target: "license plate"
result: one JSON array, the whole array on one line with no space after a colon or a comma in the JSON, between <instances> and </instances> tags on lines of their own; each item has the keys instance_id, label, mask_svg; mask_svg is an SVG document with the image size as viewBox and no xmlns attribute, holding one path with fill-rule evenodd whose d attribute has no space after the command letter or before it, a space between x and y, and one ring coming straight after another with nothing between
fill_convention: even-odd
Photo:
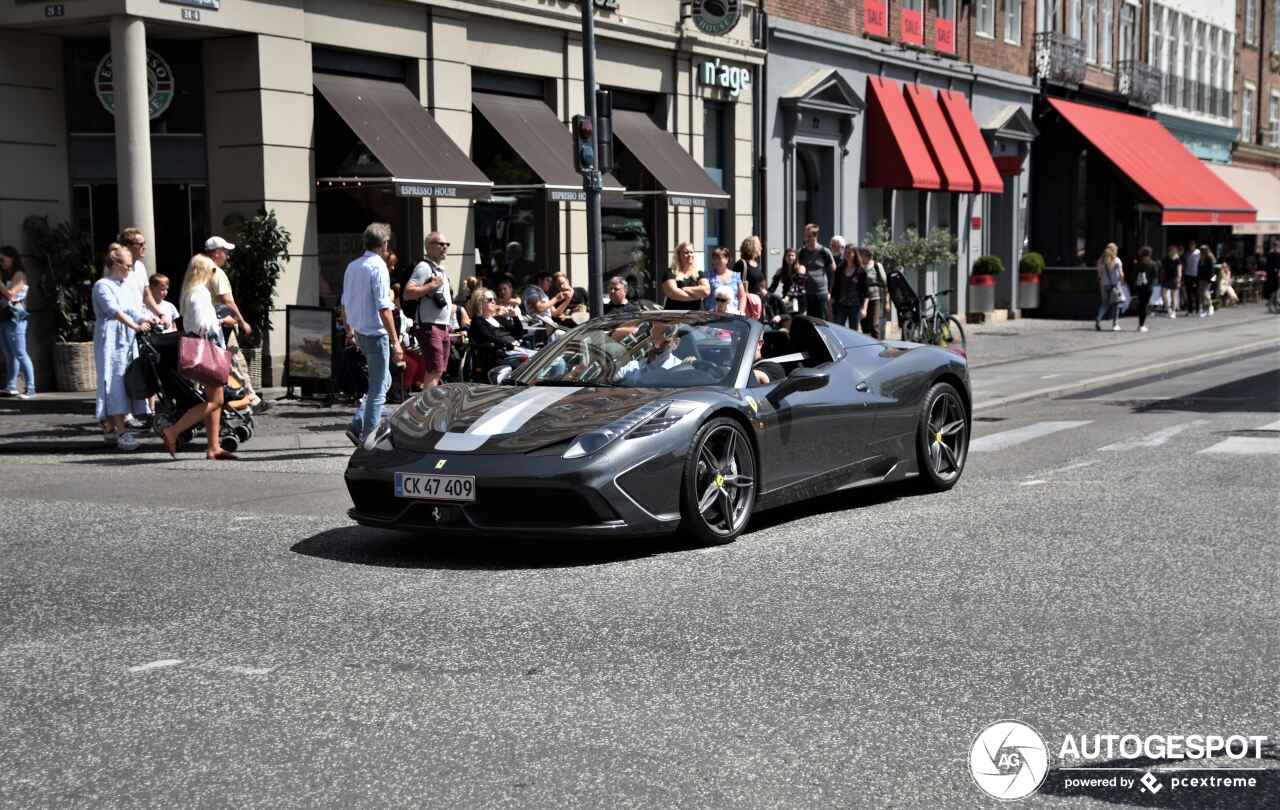
<instances>
[{"instance_id":1,"label":"license plate","mask_svg":"<svg viewBox=\"0 0 1280 810\"><path fill-rule=\"evenodd\" d=\"M475 476L449 476L443 475L402 473L396 472L394 481L396 497L449 501L470 502L475 501Z\"/></svg>"}]
</instances>

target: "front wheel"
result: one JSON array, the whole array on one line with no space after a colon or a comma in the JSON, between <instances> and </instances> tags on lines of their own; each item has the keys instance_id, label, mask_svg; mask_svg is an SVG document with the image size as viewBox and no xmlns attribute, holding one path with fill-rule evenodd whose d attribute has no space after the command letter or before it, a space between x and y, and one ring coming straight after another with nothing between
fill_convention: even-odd
<instances>
[{"instance_id":1,"label":"front wheel","mask_svg":"<svg viewBox=\"0 0 1280 810\"><path fill-rule=\"evenodd\" d=\"M938 492L950 489L957 483L966 461L969 441L969 422L961 396L953 386L940 381L931 387L921 407L917 435L917 455L921 488L929 492Z\"/></svg>"},{"instance_id":2,"label":"front wheel","mask_svg":"<svg viewBox=\"0 0 1280 810\"><path fill-rule=\"evenodd\" d=\"M681 530L689 538L703 544L725 544L733 541L745 528L752 514L756 493L756 461L752 444L742 427L733 418L721 417L710 421L701 428L691 443L681 482Z\"/></svg>"}]
</instances>

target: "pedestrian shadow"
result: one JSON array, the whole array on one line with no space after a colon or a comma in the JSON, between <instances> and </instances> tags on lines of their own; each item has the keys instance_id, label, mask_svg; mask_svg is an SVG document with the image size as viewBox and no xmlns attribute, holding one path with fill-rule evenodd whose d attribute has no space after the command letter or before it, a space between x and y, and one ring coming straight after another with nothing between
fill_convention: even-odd
<instances>
[{"instance_id":1,"label":"pedestrian shadow","mask_svg":"<svg viewBox=\"0 0 1280 810\"><path fill-rule=\"evenodd\" d=\"M1280 762L1280 750L1274 742L1261 746L1261 760L1195 760L1212 764L1197 768L1184 759L1137 758L1090 762L1090 770L1050 769L1038 792L1048 796L1078 798L1141 807L1176 808L1219 808L1235 810L1257 810L1280 807L1280 768L1271 763ZM1169 781L1173 778L1211 777L1256 780L1253 787L1173 787ZM1119 775L1134 781L1131 787L1113 786L1068 786L1067 780L1083 778L1108 780ZM1154 793L1140 781L1148 771L1156 781ZM1131 768L1136 770L1101 770L1105 768ZM1244 770L1261 766L1263 770Z\"/></svg>"},{"instance_id":2,"label":"pedestrian shadow","mask_svg":"<svg viewBox=\"0 0 1280 810\"><path fill-rule=\"evenodd\" d=\"M426 532L418 533L351 526L328 530L299 541L289 549L294 553L340 563L381 567L434 570L509 570L566 568L605 565L667 554L698 551L701 547L673 538L540 539L486 539L483 535L461 539L432 537Z\"/></svg>"}]
</instances>

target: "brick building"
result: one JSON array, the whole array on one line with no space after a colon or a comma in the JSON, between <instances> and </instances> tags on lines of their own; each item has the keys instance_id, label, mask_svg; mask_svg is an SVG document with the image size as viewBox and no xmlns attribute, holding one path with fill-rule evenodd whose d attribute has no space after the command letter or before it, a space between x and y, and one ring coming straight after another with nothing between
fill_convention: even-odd
<instances>
[{"instance_id":1,"label":"brick building","mask_svg":"<svg viewBox=\"0 0 1280 810\"><path fill-rule=\"evenodd\" d=\"M955 234L960 249L957 265L921 270L915 284L922 290L954 289L953 310L966 311L966 284L973 261L982 254L998 255L1007 267L1015 267L1024 249L1030 145L1036 134L1029 118L1037 89L1030 76L1033 28L1029 3L999 3L995 0L853 0L849 2L774 1L766 4L767 53L760 148L764 158L762 188L767 204L757 210L772 272L784 247L798 245L806 222L820 225L824 241L836 232L858 243L882 220L898 235L911 227L922 233L941 227ZM1001 276L995 306L1018 309L1016 272Z\"/></svg>"}]
</instances>

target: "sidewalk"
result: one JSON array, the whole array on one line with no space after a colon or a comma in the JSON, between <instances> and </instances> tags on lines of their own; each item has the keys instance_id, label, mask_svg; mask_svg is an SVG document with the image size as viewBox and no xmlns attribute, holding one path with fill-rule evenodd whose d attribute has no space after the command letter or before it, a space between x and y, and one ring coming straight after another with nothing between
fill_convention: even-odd
<instances>
[{"instance_id":1,"label":"sidewalk","mask_svg":"<svg viewBox=\"0 0 1280 810\"><path fill-rule=\"evenodd\" d=\"M1280 316L1268 314L1263 304L1249 304L1204 318L1148 317L1149 333L1137 333L1136 317L1122 319L1123 332L1095 331L1092 321L1032 319L965 325L976 411L980 411L1087 390L1269 348L1280 348ZM94 392L42 392L34 400L0 399L0 453L66 453L107 450L93 416ZM259 393L279 403L269 413L256 417L257 433L243 448L246 452L351 448L343 432L354 408L344 403L326 407L318 400L284 400L285 388L268 388ZM158 437L142 436L145 451L160 450Z\"/></svg>"}]
</instances>

